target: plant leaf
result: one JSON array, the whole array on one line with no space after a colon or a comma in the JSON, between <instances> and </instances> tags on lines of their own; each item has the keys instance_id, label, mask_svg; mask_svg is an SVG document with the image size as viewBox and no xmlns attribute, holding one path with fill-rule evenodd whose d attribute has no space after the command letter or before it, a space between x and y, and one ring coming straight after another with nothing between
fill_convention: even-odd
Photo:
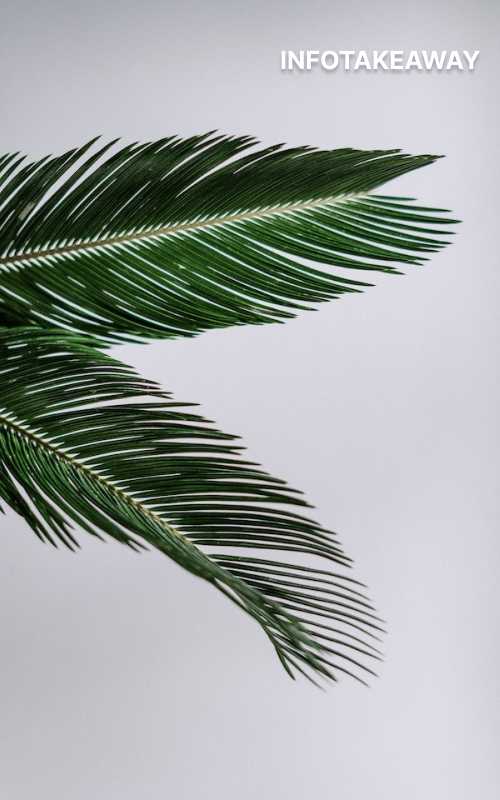
<instances>
[{"instance_id":1,"label":"plant leaf","mask_svg":"<svg viewBox=\"0 0 500 800\"><path fill-rule=\"evenodd\" d=\"M98 148L96 140L62 155L28 163L16 154L0 157L0 325L38 324L88 333L107 341L196 335L200 331L232 325L284 321L303 308L370 285L354 278L358 270L397 272L397 266L421 264L425 255L445 245L438 227L451 221L438 210L416 206L411 199L372 195L372 190L398 176L435 161L435 155L408 156L396 151L339 149L325 152L306 147L287 149L280 145L259 150L255 139L208 134L185 139L172 137L151 143L130 145L118 149L115 141Z\"/></svg>"},{"instance_id":2,"label":"plant leaf","mask_svg":"<svg viewBox=\"0 0 500 800\"><path fill-rule=\"evenodd\" d=\"M374 644L381 626L359 583L345 573L349 562L335 536L301 513L306 504L299 494L241 457L235 438L222 433L183 404L176 403L154 384L139 378L133 370L93 347L86 337L34 328L0 330L0 497L24 518L41 540L77 547L74 525L96 536L106 535L135 548L154 547L217 587L262 625L287 671L334 678L339 670L358 677L371 669L364 662L378 656ZM319 567L304 563L304 555L325 562Z\"/></svg>"}]
</instances>

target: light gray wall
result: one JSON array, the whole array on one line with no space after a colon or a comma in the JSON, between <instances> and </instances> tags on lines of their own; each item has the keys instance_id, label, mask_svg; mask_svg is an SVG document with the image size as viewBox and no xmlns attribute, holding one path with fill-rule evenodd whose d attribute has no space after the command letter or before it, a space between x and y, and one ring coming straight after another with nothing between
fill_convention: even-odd
<instances>
[{"instance_id":1,"label":"light gray wall","mask_svg":"<svg viewBox=\"0 0 500 800\"><path fill-rule=\"evenodd\" d=\"M179 399L194 400L226 430L243 434L252 457L307 492L322 523L336 528L388 622L387 661L369 691L346 680L326 693L286 679L261 632L215 592L157 554L137 556L116 545L80 539L85 547L78 556L42 546L12 512L1 520L0 595L0 795L8 800L216 800L335 798L383 800L492 800L498 796L499 552L498 312L500 283L498 261L498 44L500 6L491 1L355 2L213 2L2 0L0 20L1 110L0 151L19 149L36 156L75 145L96 133L138 140L210 129L259 135L265 142L386 148L447 154L445 161L394 182L390 190L453 209L463 221L454 245L405 277L377 278L377 288L323 307L284 326L214 332L193 340L125 348L120 355L173 390ZM481 48L477 71L472 74L281 74L279 49L303 48Z\"/></svg>"}]
</instances>

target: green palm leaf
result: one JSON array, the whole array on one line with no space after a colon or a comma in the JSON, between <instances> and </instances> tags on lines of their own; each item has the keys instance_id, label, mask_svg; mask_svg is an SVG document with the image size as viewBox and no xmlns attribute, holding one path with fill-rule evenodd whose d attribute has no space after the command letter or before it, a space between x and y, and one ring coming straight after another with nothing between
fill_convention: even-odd
<instances>
[{"instance_id":1,"label":"green palm leaf","mask_svg":"<svg viewBox=\"0 0 500 800\"><path fill-rule=\"evenodd\" d=\"M334 535L298 512L306 505L299 494L242 458L233 437L222 433L119 362L95 348L91 340L68 333L27 327L0 330L0 497L25 519L41 540L75 546L74 525L96 536L106 535L135 548L150 546L160 550L185 568L213 584L261 624L287 671L334 678L339 670L360 677L378 652L374 646L381 625L358 583L344 572L349 563ZM300 559L305 555L322 560L324 565L305 567Z\"/></svg>"},{"instance_id":2,"label":"green palm leaf","mask_svg":"<svg viewBox=\"0 0 500 800\"><path fill-rule=\"evenodd\" d=\"M396 266L421 264L425 254L443 247L439 225L450 222L436 210L416 206L411 200L370 194L373 189L398 176L434 161L435 155L408 156L396 151L286 149L280 146L257 150L255 139L208 134L188 139L171 138L117 149L115 141L98 149L95 141L59 156L26 164L17 154L0 157L0 325L38 324L93 334L105 341L194 335L200 331L232 325L282 321L308 306L370 285L354 278L358 270L397 272ZM345 268L353 271L348 278L341 272ZM341 269L334 275L329 267Z\"/></svg>"}]
</instances>

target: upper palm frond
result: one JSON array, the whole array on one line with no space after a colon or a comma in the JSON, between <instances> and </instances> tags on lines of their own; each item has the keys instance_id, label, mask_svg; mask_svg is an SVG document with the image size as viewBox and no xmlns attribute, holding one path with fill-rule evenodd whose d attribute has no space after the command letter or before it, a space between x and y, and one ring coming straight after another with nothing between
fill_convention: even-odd
<instances>
[{"instance_id":1,"label":"upper palm frond","mask_svg":"<svg viewBox=\"0 0 500 800\"><path fill-rule=\"evenodd\" d=\"M415 206L410 200L369 194L375 188L404 173L432 162L434 155L410 156L394 151L287 149L278 146L255 150L256 140L208 134L188 139L171 138L114 149L114 142L97 149L95 141L57 157L26 164L17 154L0 157L0 323L58 326L112 340L183 336L229 325L278 321L293 316L298 309L370 285L311 265L315 263L354 270L396 271L396 265L422 263L423 255L444 245L437 226L451 221L434 210Z\"/></svg>"},{"instance_id":2,"label":"upper palm frond","mask_svg":"<svg viewBox=\"0 0 500 800\"><path fill-rule=\"evenodd\" d=\"M341 570L349 563L334 535L298 512L306 503L291 489L240 456L233 437L223 434L120 363L94 348L86 337L34 328L0 330L0 497L25 519L41 539L75 545L72 522L92 534L105 534L134 547L145 543L165 553L187 569L213 583L262 625L286 669L335 678L337 670L356 675L367 668L360 659L377 656L373 644L380 624L358 584ZM301 565L300 554L316 556L337 565L336 571ZM285 562L279 558L281 552L289 553Z\"/></svg>"}]
</instances>

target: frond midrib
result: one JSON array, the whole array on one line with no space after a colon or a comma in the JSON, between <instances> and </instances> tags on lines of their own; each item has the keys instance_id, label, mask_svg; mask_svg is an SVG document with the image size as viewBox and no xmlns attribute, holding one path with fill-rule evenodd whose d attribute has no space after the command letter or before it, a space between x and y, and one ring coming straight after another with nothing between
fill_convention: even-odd
<instances>
[{"instance_id":1,"label":"frond midrib","mask_svg":"<svg viewBox=\"0 0 500 800\"><path fill-rule=\"evenodd\" d=\"M74 468L82 472L96 481L107 490L120 497L120 499L164 528L167 533L182 540L186 544L192 546L184 535L153 510L143 503L130 495L100 473L72 456L63 450L57 448L44 437L32 431L16 419L14 420L0 413L0 426L9 428L35 444L51 452L56 458L69 464Z\"/></svg>"},{"instance_id":2,"label":"frond midrib","mask_svg":"<svg viewBox=\"0 0 500 800\"><path fill-rule=\"evenodd\" d=\"M0 256L0 268L12 265L37 261L43 258L59 256L81 251L86 251L109 247L136 241L143 241L190 231L218 226L226 224L249 221L311 209L326 205L341 203L353 199L367 196L369 192L361 192L327 197L310 201L285 204L252 210L194 221L173 224L145 230L133 231L124 235L102 237L88 241L80 240L71 244L58 246L25 253L21 252L6 256Z\"/></svg>"}]
</instances>

